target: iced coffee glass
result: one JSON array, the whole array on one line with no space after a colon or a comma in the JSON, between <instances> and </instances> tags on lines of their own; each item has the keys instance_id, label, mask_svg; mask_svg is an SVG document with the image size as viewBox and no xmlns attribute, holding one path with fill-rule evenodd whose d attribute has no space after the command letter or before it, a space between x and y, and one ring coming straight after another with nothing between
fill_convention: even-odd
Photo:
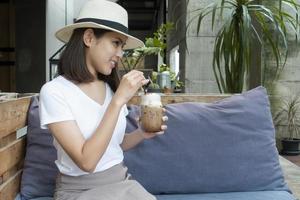
<instances>
[{"instance_id":1,"label":"iced coffee glass","mask_svg":"<svg viewBox=\"0 0 300 200\"><path fill-rule=\"evenodd\" d=\"M147 132L157 132L161 131L161 126L163 123L162 119L163 115L163 110L160 95L155 93L147 93L141 96L141 116L140 121L142 129Z\"/></svg>"}]
</instances>

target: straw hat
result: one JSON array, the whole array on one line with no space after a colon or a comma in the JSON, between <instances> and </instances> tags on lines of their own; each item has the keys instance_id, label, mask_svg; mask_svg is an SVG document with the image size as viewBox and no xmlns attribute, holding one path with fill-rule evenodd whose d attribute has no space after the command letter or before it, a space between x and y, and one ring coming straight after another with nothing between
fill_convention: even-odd
<instances>
[{"instance_id":1,"label":"straw hat","mask_svg":"<svg viewBox=\"0 0 300 200\"><path fill-rule=\"evenodd\" d=\"M67 43L72 35L74 29L79 28L97 28L109 30L116 32L128 37L124 49L130 49L143 46L144 45L142 41L128 34L128 15L126 10L122 7L116 3L110 1L104 0L88 0L85 4L80 11L80 13L74 24L68 25L62 28L56 32L55 36L62 42Z\"/></svg>"}]
</instances>

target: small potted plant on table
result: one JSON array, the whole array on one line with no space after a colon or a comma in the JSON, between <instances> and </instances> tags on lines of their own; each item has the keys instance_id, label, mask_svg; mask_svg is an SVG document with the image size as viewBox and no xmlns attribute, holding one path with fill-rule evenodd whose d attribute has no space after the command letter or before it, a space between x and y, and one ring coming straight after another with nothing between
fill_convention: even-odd
<instances>
[{"instance_id":1,"label":"small potted plant on table","mask_svg":"<svg viewBox=\"0 0 300 200\"><path fill-rule=\"evenodd\" d=\"M283 154L290 155L299 155L300 153L300 95L299 93L297 94L293 94L288 97L284 99L282 105L274 117L274 122L276 126L278 131L281 135L282 139L281 138L282 149L281 153Z\"/></svg>"}]
</instances>

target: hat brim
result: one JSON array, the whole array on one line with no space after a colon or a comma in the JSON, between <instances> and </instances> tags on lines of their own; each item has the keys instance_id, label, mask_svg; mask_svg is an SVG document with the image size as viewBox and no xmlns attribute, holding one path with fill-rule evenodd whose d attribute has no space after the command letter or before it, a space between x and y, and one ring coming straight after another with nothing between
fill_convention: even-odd
<instances>
[{"instance_id":1,"label":"hat brim","mask_svg":"<svg viewBox=\"0 0 300 200\"><path fill-rule=\"evenodd\" d=\"M123 32L122 32L110 27L91 22L81 22L83 23L79 23L68 25L63 28L62 28L55 33L56 38L65 43L67 43L69 40L74 30L74 29L81 28L98 28L102 29L109 30L119 33L127 37L126 46L125 44L124 49L132 49L144 46L144 43L140 40L137 38Z\"/></svg>"}]
</instances>

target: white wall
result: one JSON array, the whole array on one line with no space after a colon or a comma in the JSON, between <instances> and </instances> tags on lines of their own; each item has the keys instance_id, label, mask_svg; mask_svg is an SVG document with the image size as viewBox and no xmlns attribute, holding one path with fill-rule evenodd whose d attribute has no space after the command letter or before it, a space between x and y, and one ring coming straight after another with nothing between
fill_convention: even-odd
<instances>
[{"instance_id":1,"label":"white wall","mask_svg":"<svg viewBox=\"0 0 300 200\"><path fill-rule=\"evenodd\" d=\"M67 24L69 24L73 23L73 19L76 18L79 12L81 7L87 0L47 0L46 7L46 62L46 72L45 76L47 81L49 80L49 59L57 50L63 46L63 43L56 39L55 36L55 32L59 29L63 27Z\"/></svg>"},{"instance_id":2,"label":"white wall","mask_svg":"<svg viewBox=\"0 0 300 200\"><path fill-rule=\"evenodd\" d=\"M300 61L300 52L299 39L298 37L298 42L295 41L295 37L294 32L290 31L287 38L288 40L288 45L289 51L287 61L285 67L280 75L279 81L276 82L275 86L276 92L282 96L289 95L289 93L300 93L300 69L299 65ZM292 14L293 12L287 9L286 13ZM299 4L300 0L295 1ZM299 35L299 30L298 33Z\"/></svg>"},{"instance_id":3,"label":"white wall","mask_svg":"<svg viewBox=\"0 0 300 200\"><path fill-rule=\"evenodd\" d=\"M197 20L192 23L187 32L186 37L188 52L186 52L185 69L185 92L192 93L219 93L217 85L213 74L212 63L213 47L213 43L215 39L216 33L217 28L213 29L216 31L211 31L211 16L206 16L202 22L202 26L199 33L199 36L197 36ZM195 14L194 10L197 8L202 8L212 3L212 0L190 0L187 6L187 25Z\"/></svg>"}]
</instances>

